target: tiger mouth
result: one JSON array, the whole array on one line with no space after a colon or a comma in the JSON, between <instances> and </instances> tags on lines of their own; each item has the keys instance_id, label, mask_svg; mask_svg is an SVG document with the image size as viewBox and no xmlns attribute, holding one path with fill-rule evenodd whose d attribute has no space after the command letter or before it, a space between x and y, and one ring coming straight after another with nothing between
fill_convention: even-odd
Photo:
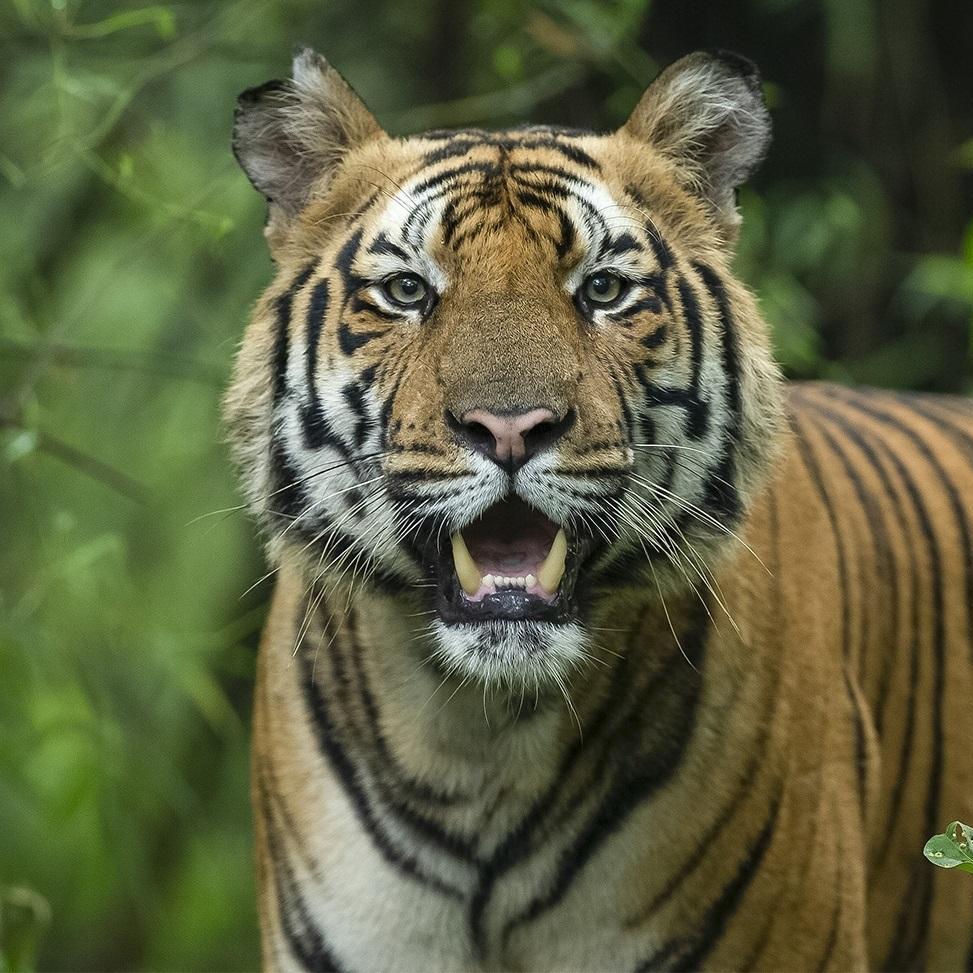
<instances>
[{"instance_id":1,"label":"tiger mouth","mask_svg":"<svg viewBox=\"0 0 973 973\"><path fill-rule=\"evenodd\" d=\"M517 497L510 497L492 505L476 520L450 537L449 543L440 549L436 565L439 614L446 623L498 620L532 620L562 622L576 616L575 589L581 563L592 547L588 539L568 532L541 512Z\"/></svg>"}]
</instances>

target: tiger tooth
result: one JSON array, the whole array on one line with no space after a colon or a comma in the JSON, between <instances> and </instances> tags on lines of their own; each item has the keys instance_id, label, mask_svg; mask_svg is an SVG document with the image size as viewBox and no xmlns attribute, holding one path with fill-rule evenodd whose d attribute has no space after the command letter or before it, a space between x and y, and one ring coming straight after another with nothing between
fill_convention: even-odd
<instances>
[{"instance_id":1,"label":"tiger tooth","mask_svg":"<svg viewBox=\"0 0 973 973\"><path fill-rule=\"evenodd\" d=\"M480 572L470 554L461 533L457 532L451 536L452 550L455 570L460 583L465 593L469 596L475 595L480 588L481 580Z\"/></svg>"},{"instance_id":2,"label":"tiger tooth","mask_svg":"<svg viewBox=\"0 0 973 973\"><path fill-rule=\"evenodd\" d=\"M537 579L533 574L528 574L525 578L525 586L528 588L532 587L536 583Z\"/></svg>"},{"instance_id":3,"label":"tiger tooth","mask_svg":"<svg viewBox=\"0 0 973 973\"><path fill-rule=\"evenodd\" d=\"M538 570L537 580L546 593L552 594L556 592L565 571L565 564L567 552L567 538L563 529L559 529L555 537L550 550L543 563Z\"/></svg>"}]
</instances>

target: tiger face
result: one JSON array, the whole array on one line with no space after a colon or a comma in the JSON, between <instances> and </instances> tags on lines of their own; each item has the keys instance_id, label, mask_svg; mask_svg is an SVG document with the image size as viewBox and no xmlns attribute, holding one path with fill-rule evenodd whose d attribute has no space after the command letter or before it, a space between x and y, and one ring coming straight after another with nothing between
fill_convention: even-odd
<instances>
[{"instance_id":1,"label":"tiger face","mask_svg":"<svg viewBox=\"0 0 973 973\"><path fill-rule=\"evenodd\" d=\"M388 137L346 83L320 56L306 50L295 59L292 81L271 83L240 96L234 151L251 180L269 200L267 235L279 274L257 306L236 365L226 410L250 501L267 533L273 558L298 561L306 577L326 589L376 590L426 606L430 652L450 671L488 683L521 686L561 680L584 659L590 618L607 599L697 582L727 543L780 438L781 388L766 332L750 296L727 267L738 222L733 195L764 153L770 128L753 65L732 55L693 55L662 72L621 129L608 135L544 127L430 132L407 138Z\"/></svg>"}]
</instances>

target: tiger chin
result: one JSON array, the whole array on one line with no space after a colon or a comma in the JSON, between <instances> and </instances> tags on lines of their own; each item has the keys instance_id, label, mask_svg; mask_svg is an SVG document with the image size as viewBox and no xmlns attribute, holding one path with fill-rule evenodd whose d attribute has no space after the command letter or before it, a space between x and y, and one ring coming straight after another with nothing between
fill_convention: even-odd
<instances>
[{"instance_id":1,"label":"tiger chin","mask_svg":"<svg viewBox=\"0 0 973 973\"><path fill-rule=\"evenodd\" d=\"M921 859L922 842L945 821L973 814L973 620L973 414L964 400L783 383L756 300L731 270L739 219L734 196L765 155L771 131L756 67L729 52L694 53L660 73L619 130L605 134L535 125L492 132L474 128L390 137L325 59L306 49L295 57L291 79L246 91L238 102L232 148L269 207L265 233L276 275L256 306L237 359L225 411L248 502L263 531L278 580L257 663L252 777L264 967L268 970L961 969L973 960L973 895Z\"/></svg>"}]
</instances>

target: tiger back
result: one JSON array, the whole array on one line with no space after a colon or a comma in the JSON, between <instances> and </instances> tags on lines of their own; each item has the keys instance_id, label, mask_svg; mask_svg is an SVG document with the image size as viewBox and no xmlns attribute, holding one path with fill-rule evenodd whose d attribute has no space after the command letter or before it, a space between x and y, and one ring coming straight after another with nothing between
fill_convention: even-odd
<instances>
[{"instance_id":1,"label":"tiger back","mask_svg":"<svg viewBox=\"0 0 973 973\"><path fill-rule=\"evenodd\" d=\"M693 54L661 73L620 130L608 135L541 127L388 137L337 72L308 50L295 59L293 78L244 93L237 113L234 148L241 165L269 203L267 234L278 275L257 306L239 354L226 412L250 505L264 529L278 582L260 651L254 715L253 784L264 964L267 969L959 969L973 965L973 894L921 858L922 842L945 822L973 811L973 538L973 412L963 400L782 383L755 300L730 269L738 222L734 192L760 162L770 134L756 69L735 54Z\"/></svg>"}]
</instances>

